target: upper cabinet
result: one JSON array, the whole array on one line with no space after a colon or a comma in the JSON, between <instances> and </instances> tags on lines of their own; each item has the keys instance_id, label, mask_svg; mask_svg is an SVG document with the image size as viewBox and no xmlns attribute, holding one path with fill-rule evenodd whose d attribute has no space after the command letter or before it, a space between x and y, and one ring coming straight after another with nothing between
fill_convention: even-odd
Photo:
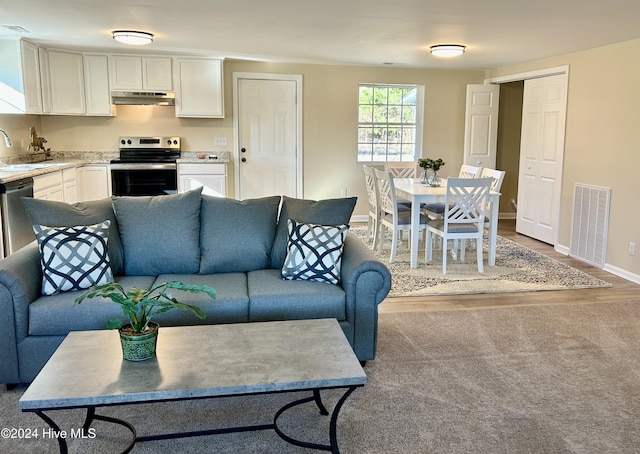
<instances>
[{"instance_id":1,"label":"upper cabinet","mask_svg":"<svg viewBox=\"0 0 640 454\"><path fill-rule=\"evenodd\" d=\"M0 39L0 88L0 113L26 113L39 114L43 111L41 90L40 65L38 46L28 41L11 39Z\"/></svg>"},{"instance_id":2,"label":"upper cabinet","mask_svg":"<svg viewBox=\"0 0 640 454\"><path fill-rule=\"evenodd\" d=\"M86 114L93 116L113 116L113 107L111 100L108 72L108 56L105 54L84 54L83 63L84 61L84 78L85 94Z\"/></svg>"},{"instance_id":3,"label":"upper cabinet","mask_svg":"<svg viewBox=\"0 0 640 454\"><path fill-rule=\"evenodd\" d=\"M175 58L175 66L176 116L181 117L224 118L223 82L223 74L222 61L218 59L194 58Z\"/></svg>"},{"instance_id":4,"label":"upper cabinet","mask_svg":"<svg viewBox=\"0 0 640 454\"><path fill-rule=\"evenodd\" d=\"M172 57L157 57L122 55L113 55L109 57L110 63L110 78L112 90L155 91L173 91L172 76Z\"/></svg>"},{"instance_id":5,"label":"upper cabinet","mask_svg":"<svg viewBox=\"0 0 640 454\"><path fill-rule=\"evenodd\" d=\"M82 115L86 113L83 57L81 53L40 48L40 63L42 86L43 112L60 115Z\"/></svg>"}]
</instances>

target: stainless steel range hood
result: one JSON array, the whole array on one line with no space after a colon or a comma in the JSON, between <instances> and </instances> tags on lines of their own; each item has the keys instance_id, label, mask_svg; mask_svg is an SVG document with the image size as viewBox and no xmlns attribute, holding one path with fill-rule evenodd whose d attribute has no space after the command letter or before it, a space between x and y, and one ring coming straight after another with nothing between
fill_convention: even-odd
<instances>
[{"instance_id":1,"label":"stainless steel range hood","mask_svg":"<svg viewBox=\"0 0 640 454\"><path fill-rule=\"evenodd\" d=\"M171 92L153 92L131 91L111 91L112 99L112 104L119 105L147 105L170 106L175 105L175 94Z\"/></svg>"}]
</instances>

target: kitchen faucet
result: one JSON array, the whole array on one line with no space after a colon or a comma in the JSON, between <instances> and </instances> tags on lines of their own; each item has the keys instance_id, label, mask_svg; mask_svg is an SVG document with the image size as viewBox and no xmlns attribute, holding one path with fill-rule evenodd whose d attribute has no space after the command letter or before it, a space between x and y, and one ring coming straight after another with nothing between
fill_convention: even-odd
<instances>
[{"instance_id":1,"label":"kitchen faucet","mask_svg":"<svg viewBox=\"0 0 640 454\"><path fill-rule=\"evenodd\" d=\"M8 135L4 130L0 129L0 135L1 133L4 137L5 143L7 148L11 147L12 145L11 141Z\"/></svg>"}]
</instances>

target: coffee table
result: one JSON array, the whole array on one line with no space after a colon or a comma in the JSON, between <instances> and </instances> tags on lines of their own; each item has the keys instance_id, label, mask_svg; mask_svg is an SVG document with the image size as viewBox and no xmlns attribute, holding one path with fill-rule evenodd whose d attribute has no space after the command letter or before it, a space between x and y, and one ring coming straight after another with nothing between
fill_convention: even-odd
<instances>
[{"instance_id":1,"label":"coffee table","mask_svg":"<svg viewBox=\"0 0 640 454\"><path fill-rule=\"evenodd\" d=\"M96 420L119 424L128 428L134 436L124 452L129 452L137 442L225 433L272 429L287 442L299 446L338 453L337 420L341 407L352 392L366 383L366 376L337 321L332 319L285 321L180 327L162 327L159 333L156 358L141 362L123 361L117 331L77 331L69 334L19 400L21 411L35 412L50 426L54 434L61 431L47 411L85 407L88 411L81 433L88 433L90 425ZM139 437L134 426L128 422L96 413L97 407L166 401L288 392L309 391L309 396L289 403L276 412L272 422L261 425L219 428L195 432L162 434ZM278 426L278 417L290 408L313 401L322 414L329 415L322 402L320 389L344 388L345 392L336 404L331 415L328 445L304 442L283 433ZM64 435L57 437L60 453L67 453L67 444Z\"/></svg>"}]
</instances>

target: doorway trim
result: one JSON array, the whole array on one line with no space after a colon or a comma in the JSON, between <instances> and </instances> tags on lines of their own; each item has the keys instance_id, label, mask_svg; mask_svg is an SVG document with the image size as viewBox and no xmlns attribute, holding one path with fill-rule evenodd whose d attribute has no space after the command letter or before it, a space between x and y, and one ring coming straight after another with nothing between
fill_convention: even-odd
<instances>
[{"instance_id":1,"label":"doorway trim","mask_svg":"<svg viewBox=\"0 0 640 454\"><path fill-rule=\"evenodd\" d=\"M299 198L303 198L303 155L302 122L303 106L302 85L303 79L302 75L294 74L260 73L252 72L232 72L233 85L233 135L235 145L233 155L235 161L234 170L234 194L236 198L240 195L240 166L237 164L240 162L239 137L238 93L238 80L242 79L265 80L277 80L292 81L296 83L296 128L297 132L296 143L296 193Z\"/></svg>"},{"instance_id":2,"label":"doorway trim","mask_svg":"<svg viewBox=\"0 0 640 454\"><path fill-rule=\"evenodd\" d=\"M516 73L485 79L484 83L489 84L499 84L541 78L558 75L564 76L565 80L565 85L568 93L569 77L570 65L562 65L560 66L552 67ZM561 173L560 180L561 189L559 194L557 218L558 222L555 241L553 245L555 250L567 255L567 248L559 244L562 204L562 186L564 178L564 165ZM565 128L563 142L563 154L566 141L566 123ZM568 104L568 97L565 106L565 117Z\"/></svg>"}]
</instances>

